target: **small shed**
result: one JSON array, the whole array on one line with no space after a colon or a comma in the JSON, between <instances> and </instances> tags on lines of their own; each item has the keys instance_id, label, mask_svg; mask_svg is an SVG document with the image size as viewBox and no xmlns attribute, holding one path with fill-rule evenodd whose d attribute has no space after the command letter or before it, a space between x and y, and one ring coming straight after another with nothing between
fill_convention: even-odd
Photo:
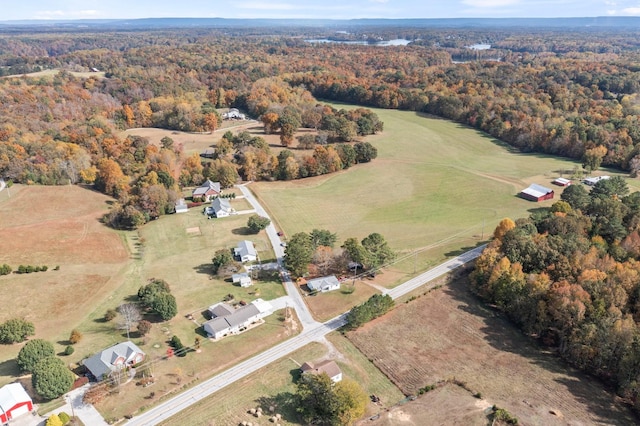
<instances>
[{"instance_id":1,"label":"small shed","mask_svg":"<svg viewBox=\"0 0 640 426\"><path fill-rule=\"evenodd\" d=\"M556 178L552 183L555 185L565 187L571 185L572 181L568 179L560 177L558 178Z\"/></svg>"},{"instance_id":2,"label":"small shed","mask_svg":"<svg viewBox=\"0 0 640 426\"><path fill-rule=\"evenodd\" d=\"M33 404L32 400L20 383L13 383L3 386L0 390L0 423L7 424L12 420L33 410Z\"/></svg>"},{"instance_id":3,"label":"small shed","mask_svg":"<svg viewBox=\"0 0 640 426\"><path fill-rule=\"evenodd\" d=\"M251 278L248 273L244 272L246 273L240 273L234 274L232 275L232 279L233 283L237 284L241 287L248 287L252 285L252 281Z\"/></svg>"},{"instance_id":4,"label":"small shed","mask_svg":"<svg viewBox=\"0 0 640 426\"><path fill-rule=\"evenodd\" d=\"M537 184L531 184L529 187L521 191L519 195L522 198L532 201L536 201L536 202L553 199L554 195L554 191L553 190Z\"/></svg>"},{"instance_id":5,"label":"small shed","mask_svg":"<svg viewBox=\"0 0 640 426\"><path fill-rule=\"evenodd\" d=\"M180 198L176 203L175 208L175 212L176 214L180 213L184 213L188 212L188 208L184 198Z\"/></svg>"}]
</instances>

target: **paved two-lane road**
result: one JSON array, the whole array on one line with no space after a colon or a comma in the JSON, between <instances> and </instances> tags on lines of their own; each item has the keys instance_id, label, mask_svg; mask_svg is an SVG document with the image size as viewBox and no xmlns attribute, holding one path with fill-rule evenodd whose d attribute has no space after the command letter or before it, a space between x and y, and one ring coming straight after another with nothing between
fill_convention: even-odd
<instances>
[{"instance_id":1,"label":"paved two-lane road","mask_svg":"<svg viewBox=\"0 0 640 426\"><path fill-rule=\"evenodd\" d=\"M315 325L307 326L302 333L261 353L202 383L132 419L126 424L130 425L155 425L167 419L190 406L282 357L283 357L341 327L345 323L344 314L322 324L313 321ZM426 272L387 292L392 298L396 299L472 260L479 256L483 247L478 247L446 262Z\"/></svg>"}]
</instances>

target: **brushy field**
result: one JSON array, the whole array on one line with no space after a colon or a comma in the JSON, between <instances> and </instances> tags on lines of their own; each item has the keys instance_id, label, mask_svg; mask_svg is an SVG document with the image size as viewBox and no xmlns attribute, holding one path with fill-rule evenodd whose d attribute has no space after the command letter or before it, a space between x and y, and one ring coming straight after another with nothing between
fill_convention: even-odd
<instances>
[{"instance_id":1,"label":"brushy field","mask_svg":"<svg viewBox=\"0 0 640 426\"><path fill-rule=\"evenodd\" d=\"M205 426L239 424L243 421L252 422L255 426L273 424L266 415L259 419L247 413L250 408L261 407L266 414L270 406L278 407L276 411L283 416L282 425L299 424L293 411L283 402L295 392L295 378L299 376L298 367L306 361L317 361L328 358L334 359L340 367L344 377L357 381L368 394L376 394L381 400L380 405L368 404L367 416L377 413L401 400L403 396L397 388L343 336L335 333L327 336L328 347L320 343L315 343L308 345L249 376L242 381L231 385L194 405L163 423L164 426L181 425Z\"/></svg>"},{"instance_id":2,"label":"brushy field","mask_svg":"<svg viewBox=\"0 0 640 426\"><path fill-rule=\"evenodd\" d=\"M322 227L338 233L339 243L350 237L362 238L372 232L378 232L385 236L393 248L403 254L416 250L430 251L394 266L404 275L426 269L442 260L446 254L474 245L490 236L497 223L506 216L516 218L529 215L532 209L551 205L553 201L534 203L518 198L517 193L533 182L555 189L557 201L562 188L551 185L551 181L562 173L565 177L579 164L565 159L535 154L520 154L505 144L480 132L455 123L410 112L390 110L375 110L385 125L384 133L366 138L378 149L378 158L370 163L360 165L336 174L288 182L256 182L250 186L287 235Z\"/></svg>"},{"instance_id":3,"label":"brushy field","mask_svg":"<svg viewBox=\"0 0 640 426\"><path fill-rule=\"evenodd\" d=\"M486 406L494 404L507 410L525 424L532 425L589 424L634 424L637 419L599 382L568 367L551 354L545 353L517 330L497 312L487 309L468 291L466 280L461 278L442 288L421 296L416 300L399 306L388 314L347 335L352 342L406 394L416 394L421 387L443 380L455 379L465 384L471 393L479 392ZM436 403L428 407L428 411L437 413L438 418L446 417L446 410L452 410L455 417L455 407Z\"/></svg>"}]
</instances>

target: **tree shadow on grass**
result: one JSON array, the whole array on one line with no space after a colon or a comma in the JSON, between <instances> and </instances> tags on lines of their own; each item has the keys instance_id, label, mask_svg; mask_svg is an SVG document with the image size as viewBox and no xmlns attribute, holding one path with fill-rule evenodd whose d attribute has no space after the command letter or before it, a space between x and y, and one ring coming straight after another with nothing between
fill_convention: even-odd
<instances>
[{"instance_id":1,"label":"tree shadow on grass","mask_svg":"<svg viewBox=\"0 0 640 426\"><path fill-rule=\"evenodd\" d=\"M293 424L298 423L298 417L296 411L296 399L294 394L290 392L282 392L273 396L265 396L257 398L255 401L262 410L263 414L268 417L271 417L277 414L282 415L282 420Z\"/></svg>"},{"instance_id":2,"label":"tree shadow on grass","mask_svg":"<svg viewBox=\"0 0 640 426\"><path fill-rule=\"evenodd\" d=\"M244 235L242 236L251 235L256 235L247 227L239 227L241 228L236 228L231 231L233 235Z\"/></svg>"},{"instance_id":3,"label":"tree shadow on grass","mask_svg":"<svg viewBox=\"0 0 640 426\"><path fill-rule=\"evenodd\" d=\"M207 264L202 264L198 265L193 268L197 273L202 274L209 275L213 277L214 274L213 269L213 264L211 263L205 263Z\"/></svg>"},{"instance_id":4,"label":"tree shadow on grass","mask_svg":"<svg viewBox=\"0 0 640 426\"><path fill-rule=\"evenodd\" d=\"M595 418L597 422L619 424L637 424L637 418L627 406L615 402L616 398L614 392L598 379L588 375L572 367L557 356L542 347L532 338L523 334L508 320L504 314L481 300L470 291L468 277L465 273L445 286L442 290L454 300L458 302L457 308L481 319L484 326L477 330L482 335L482 339L497 350L516 354L525 358L530 362L539 366L556 376L551 379L565 386L568 392L586 407ZM559 407L548 407L552 409Z\"/></svg>"},{"instance_id":5,"label":"tree shadow on grass","mask_svg":"<svg viewBox=\"0 0 640 426\"><path fill-rule=\"evenodd\" d=\"M21 375L20 369L16 363L15 359L10 359L0 363L0 376L11 377L16 377Z\"/></svg>"},{"instance_id":6,"label":"tree shadow on grass","mask_svg":"<svg viewBox=\"0 0 640 426\"><path fill-rule=\"evenodd\" d=\"M473 246L468 246L462 247L459 249L453 250L445 253L445 256L450 257L455 257L463 254L477 247L486 243L486 241L479 241Z\"/></svg>"}]
</instances>

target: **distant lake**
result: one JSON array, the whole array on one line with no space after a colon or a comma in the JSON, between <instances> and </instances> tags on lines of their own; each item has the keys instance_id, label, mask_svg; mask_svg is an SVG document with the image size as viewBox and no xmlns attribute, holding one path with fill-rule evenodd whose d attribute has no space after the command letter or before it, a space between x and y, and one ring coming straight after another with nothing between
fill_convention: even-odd
<instances>
[{"instance_id":1,"label":"distant lake","mask_svg":"<svg viewBox=\"0 0 640 426\"><path fill-rule=\"evenodd\" d=\"M467 48L474 50L486 50L491 49L491 45L489 44L473 44L475 45L467 46Z\"/></svg>"},{"instance_id":2,"label":"distant lake","mask_svg":"<svg viewBox=\"0 0 640 426\"><path fill-rule=\"evenodd\" d=\"M324 39L309 39L305 42L312 43L332 43L347 44L364 45L387 46L405 46L412 42L410 40L402 39L398 39L379 41L347 41Z\"/></svg>"}]
</instances>

